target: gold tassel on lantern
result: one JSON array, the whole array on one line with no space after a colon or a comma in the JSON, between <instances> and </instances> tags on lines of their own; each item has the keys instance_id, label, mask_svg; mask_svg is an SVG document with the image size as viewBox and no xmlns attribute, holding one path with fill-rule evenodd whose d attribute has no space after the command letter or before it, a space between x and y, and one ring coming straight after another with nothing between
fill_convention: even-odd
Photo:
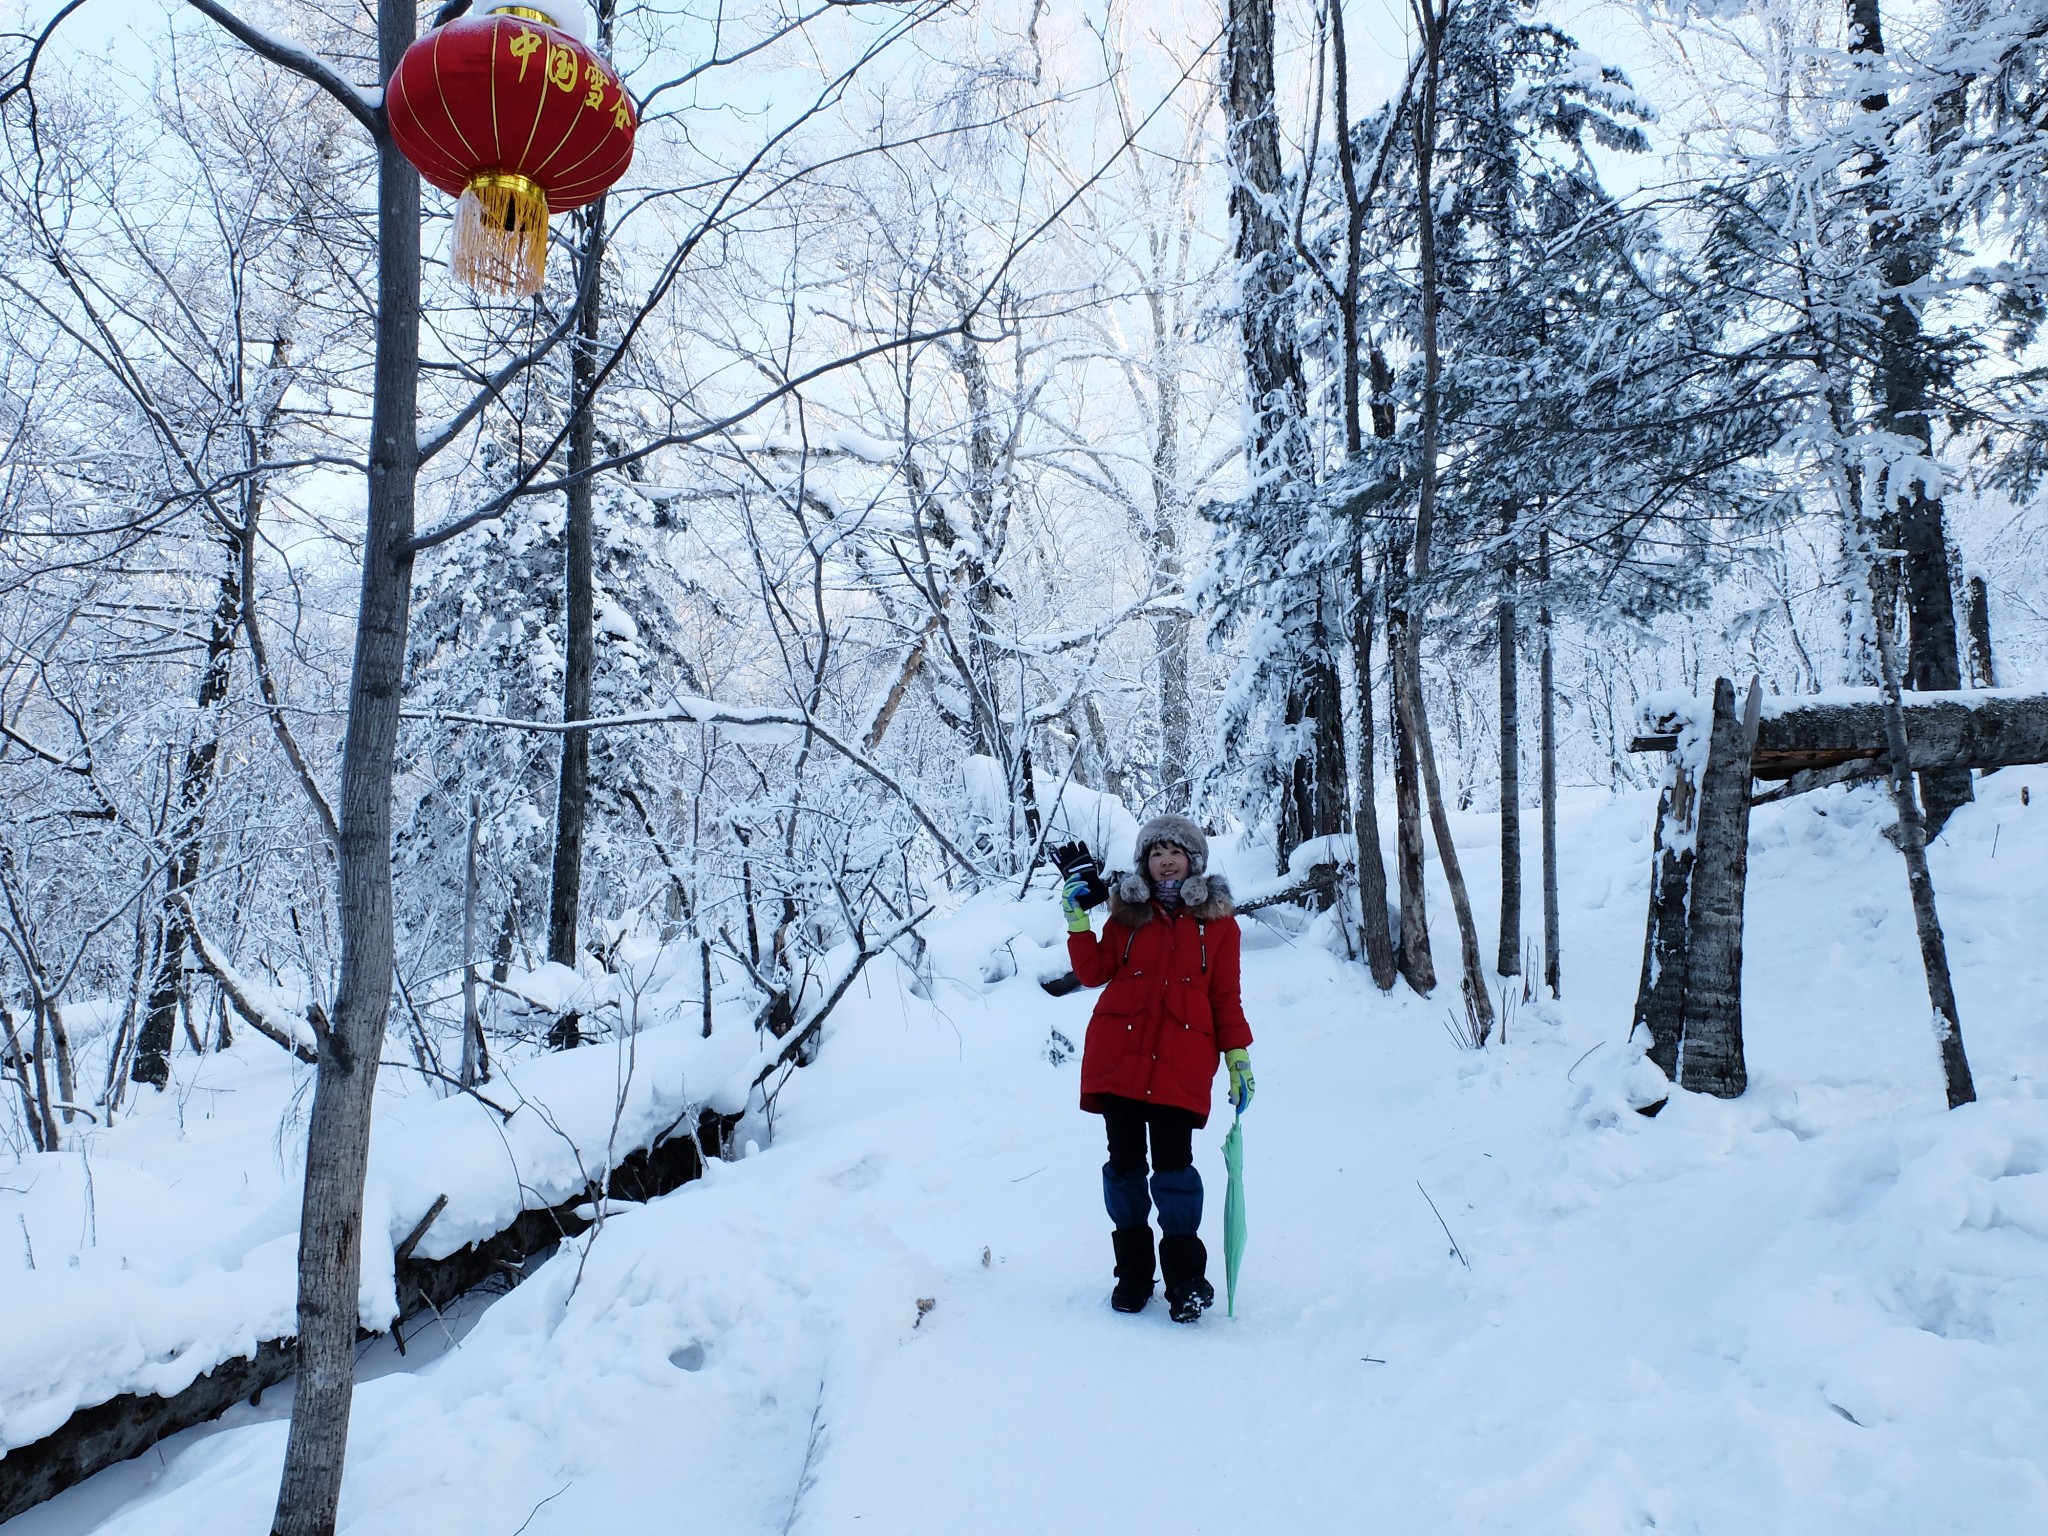
<instances>
[{"instance_id":1,"label":"gold tassel on lantern","mask_svg":"<svg viewBox=\"0 0 2048 1536\"><path fill-rule=\"evenodd\" d=\"M456 278L477 291L527 298L539 292L544 278L549 212L545 191L536 181L517 173L493 172L478 175L469 182L456 207L451 267Z\"/></svg>"}]
</instances>

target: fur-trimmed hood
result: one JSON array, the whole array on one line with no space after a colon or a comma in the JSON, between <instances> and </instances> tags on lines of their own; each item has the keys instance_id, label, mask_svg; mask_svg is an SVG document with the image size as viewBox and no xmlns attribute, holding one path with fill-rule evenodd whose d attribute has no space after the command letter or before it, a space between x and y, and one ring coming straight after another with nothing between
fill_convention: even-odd
<instances>
[{"instance_id":1,"label":"fur-trimmed hood","mask_svg":"<svg viewBox=\"0 0 2048 1536\"><path fill-rule=\"evenodd\" d=\"M1184 910L1200 922L1212 922L1235 913L1234 901L1226 879L1220 874L1193 874L1182 880L1180 890ZM1112 876L1108 906L1109 916L1135 930L1154 917L1153 891L1149 882L1135 871Z\"/></svg>"}]
</instances>

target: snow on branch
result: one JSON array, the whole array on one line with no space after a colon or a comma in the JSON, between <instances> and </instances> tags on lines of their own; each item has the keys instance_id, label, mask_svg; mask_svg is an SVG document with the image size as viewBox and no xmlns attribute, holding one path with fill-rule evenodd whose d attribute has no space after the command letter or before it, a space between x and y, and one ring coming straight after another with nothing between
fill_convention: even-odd
<instances>
[{"instance_id":1,"label":"snow on branch","mask_svg":"<svg viewBox=\"0 0 2048 1536\"><path fill-rule=\"evenodd\" d=\"M362 124L374 139L381 141L386 131L381 112L382 90L364 91L341 78L325 61L303 48L245 20L214 0L187 0L190 5L224 29L258 55L308 79L328 93Z\"/></svg>"},{"instance_id":2,"label":"snow on branch","mask_svg":"<svg viewBox=\"0 0 2048 1536\"><path fill-rule=\"evenodd\" d=\"M198 928L187 909L181 916L187 933L200 960L245 1022L307 1064L318 1064L318 1036L312 1023L271 986L238 972Z\"/></svg>"}]
</instances>

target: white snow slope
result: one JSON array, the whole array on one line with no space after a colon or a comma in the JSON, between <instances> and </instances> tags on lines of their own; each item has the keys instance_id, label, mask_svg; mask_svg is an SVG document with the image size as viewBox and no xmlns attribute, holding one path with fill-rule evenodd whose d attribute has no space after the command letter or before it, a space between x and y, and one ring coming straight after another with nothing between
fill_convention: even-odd
<instances>
[{"instance_id":1,"label":"white snow slope","mask_svg":"<svg viewBox=\"0 0 2048 1536\"><path fill-rule=\"evenodd\" d=\"M1405 1533L1998 1536L2048 1531L2048 1087L2041 1017L2048 994L2048 804L2020 807L2021 773L2006 771L1950 827L1933 858L1981 1102L1945 1112L1899 857L1880 837L1881 799L1836 791L1758 811L1753 831L1746 986L1751 1090L1732 1104L1678 1094L1656 1120L1630 1112L1649 1071L1624 1041L1643 934L1649 801L1592 797L1567 808L1564 1004L1522 1009L1504 1046L1461 1053L1441 1026L1454 993L1455 928L1437 890L1438 997L1382 997L1322 940L1249 921L1245 979L1260 1092L1245 1121L1251 1241L1234 1320L1217 1312L1193 1327L1111 1313L1098 1122L1076 1110L1077 1064L1045 1058L1051 1030L1079 1042L1092 997L1046 998L1029 942L1057 943L1057 910L992 892L934 929L934 1003L881 963L783 1097L772 1145L651 1206L627 1210L486 1312L456 1347L359 1389L341 1523L350 1536L701 1531L726 1535ZM285 1434L275 1395L9 1523L4 1536L160 1536L265 1530ZM1222 1113L1198 1140L1220 1248ZM1461 819L1475 878L1492 863L1493 820ZM1017 975L982 983L989 949L1020 929Z\"/></svg>"}]
</instances>

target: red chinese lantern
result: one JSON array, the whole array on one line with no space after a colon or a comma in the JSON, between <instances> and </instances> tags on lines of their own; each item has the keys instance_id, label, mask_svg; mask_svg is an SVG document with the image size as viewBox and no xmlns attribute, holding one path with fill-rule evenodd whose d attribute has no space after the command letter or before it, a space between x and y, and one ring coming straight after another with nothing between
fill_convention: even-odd
<instances>
[{"instance_id":1,"label":"red chinese lantern","mask_svg":"<svg viewBox=\"0 0 2048 1536\"><path fill-rule=\"evenodd\" d=\"M539 292L544 274L549 216L593 202L625 172L632 158L637 115L633 102L609 67L539 8L500 5L485 15L460 18L423 36L408 49L386 87L387 116L395 141L426 181L458 198L451 265L457 277L477 290L523 296Z\"/></svg>"}]
</instances>

